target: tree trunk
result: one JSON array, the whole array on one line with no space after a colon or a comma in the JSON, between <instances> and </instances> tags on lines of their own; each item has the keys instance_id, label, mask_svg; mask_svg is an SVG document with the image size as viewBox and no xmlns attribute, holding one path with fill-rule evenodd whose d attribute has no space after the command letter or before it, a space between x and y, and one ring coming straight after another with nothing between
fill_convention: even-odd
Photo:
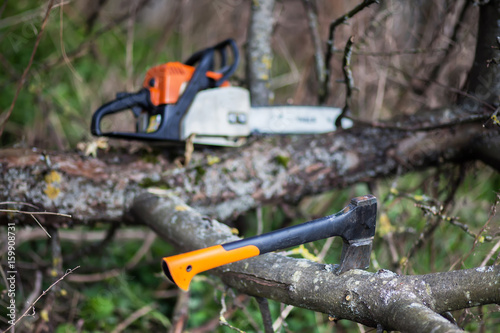
<instances>
[{"instance_id":1,"label":"tree trunk","mask_svg":"<svg viewBox=\"0 0 500 333\"><path fill-rule=\"evenodd\" d=\"M271 99L271 92L269 88L271 64L273 60L270 40L272 35L273 23L273 12L275 0L261 0L257 1L252 1L252 13L250 21L250 25L248 31L246 59L247 66L246 70L252 104L256 106L268 105Z\"/></svg>"}]
</instances>

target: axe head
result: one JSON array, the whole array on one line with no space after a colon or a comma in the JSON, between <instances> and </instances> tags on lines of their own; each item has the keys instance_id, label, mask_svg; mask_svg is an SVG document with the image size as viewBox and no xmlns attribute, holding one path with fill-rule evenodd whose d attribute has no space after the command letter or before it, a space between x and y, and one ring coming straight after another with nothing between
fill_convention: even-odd
<instances>
[{"instance_id":1,"label":"axe head","mask_svg":"<svg viewBox=\"0 0 500 333\"><path fill-rule=\"evenodd\" d=\"M354 210L354 214L350 214L349 218L346 222L344 231L341 236L343 239L343 245L340 264L336 270L337 275L352 269L367 269L369 266L373 239L375 234L377 207L377 200L372 194L358 197L352 199L348 209Z\"/></svg>"}]
</instances>

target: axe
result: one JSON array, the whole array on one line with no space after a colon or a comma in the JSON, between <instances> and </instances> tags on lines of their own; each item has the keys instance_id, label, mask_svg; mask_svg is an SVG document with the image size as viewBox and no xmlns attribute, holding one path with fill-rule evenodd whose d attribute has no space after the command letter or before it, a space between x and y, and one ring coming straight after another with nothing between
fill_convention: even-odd
<instances>
[{"instance_id":1,"label":"axe","mask_svg":"<svg viewBox=\"0 0 500 333\"><path fill-rule=\"evenodd\" d=\"M181 254L162 258L162 268L166 276L180 288L187 291L192 278L197 274L226 264L271 252L334 236L340 236L343 240L343 245L340 263L335 273L340 274L352 269L365 269L369 267L372 245L376 224L377 201L373 194L352 198L350 204L336 214L317 219L297 225L281 229L260 235L228 243L213 246Z\"/></svg>"}]
</instances>

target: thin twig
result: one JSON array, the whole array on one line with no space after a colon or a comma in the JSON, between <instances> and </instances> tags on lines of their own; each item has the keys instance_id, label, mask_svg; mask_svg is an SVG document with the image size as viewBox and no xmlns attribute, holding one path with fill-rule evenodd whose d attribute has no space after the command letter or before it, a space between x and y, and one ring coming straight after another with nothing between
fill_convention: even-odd
<instances>
[{"instance_id":1,"label":"thin twig","mask_svg":"<svg viewBox=\"0 0 500 333\"><path fill-rule=\"evenodd\" d=\"M426 53L430 53L443 52L447 50L445 48L429 49L415 48L407 49L390 51L380 52L357 51L352 51L353 55L359 56L378 57L388 57L404 55L410 55ZM334 53L343 53L343 50L335 50Z\"/></svg>"},{"instance_id":2,"label":"thin twig","mask_svg":"<svg viewBox=\"0 0 500 333\"><path fill-rule=\"evenodd\" d=\"M4 270L1 264L0 266L0 275L2 279L5 286L8 286L8 283L6 275Z\"/></svg>"},{"instance_id":3,"label":"thin twig","mask_svg":"<svg viewBox=\"0 0 500 333\"><path fill-rule=\"evenodd\" d=\"M36 215L53 215L66 217L71 218L71 215L59 213L49 212L30 212L17 210L7 209L0 209L0 212L11 213L16 213L30 215L45 233L50 239L52 237L51 236L45 229L39 221L35 216Z\"/></svg>"},{"instance_id":4,"label":"thin twig","mask_svg":"<svg viewBox=\"0 0 500 333\"><path fill-rule=\"evenodd\" d=\"M499 249L500 247L500 239L493 247L486 257L485 258L480 265L480 267L482 267L486 266L487 263L492 257Z\"/></svg>"},{"instance_id":5,"label":"thin twig","mask_svg":"<svg viewBox=\"0 0 500 333\"><path fill-rule=\"evenodd\" d=\"M183 163L182 167L187 167L189 164L191 160L194 150L194 141L196 137L196 133L193 133L189 135L189 136L186 140L185 144L184 161L184 165Z\"/></svg>"},{"instance_id":6,"label":"thin twig","mask_svg":"<svg viewBox=\"0 0 500 333\"><path fill-rule=\"evenodd\" d=\"M449 190L447 195L443 202L443 209L446 211L452 202L459 187L462 183L465 177L466 168L466 164L460 164L458 167L458 173L456 177L451 181L450 180L451 186L448 186Z\"/></svg>"},{"instance_id":7,"label":"thin twig","mask_svg":"<svg viewBox=\"0 0 500 333\"><path fill-rule=\"evenodd\" d=\"M438 129L442 129L451 127L463 124L473 123L490 119L489 115L478 114L475 114L464 117L455 119L447 122L423 126L416 125L414 126L405 126L388 122L371 121L367 121L348 115L344 116L347 118L358 124L376 128L391 129L403 131L430 131Z\"/></svg>"},{"instance_id":8,"label":"thin twig","mask_svg":"<svg viewBox=\"0 0 500 333\"><path fill-rule=\"evenodd\" d=\"M492 206L490 210L490 214L488 219L476 236L472 247L468 254L463 258L458 260L450 267L450 271L454 268L456 264L460 263L463 264L468 257L472 254L477 244L477 243L481 243L480 238L484 240L483 241L487 238L482 236L481 235L487 227L493 218L496 214L497 208L497 206L500 202L500 195L498 194L495 202ZM490 239L488 240L491 240L491 236Z\"/></svg>"},{"instance_id":9,"label":"thin twig","mask_svg":"<svg viewBox=\"0 0 500 333\"><path fill-rule=\"evenodd\" d=\"M39 221L33 214L29 214L35 221L48 237L51 238L51 236L42 225Z\"/></svg>"},{"instance_id":10,"label":"thin twig","mask_svg":"<svg viewBox=\"0 0 500 333\"><path fill-rule=\"evenodd\" d=\"M18 83L17 88L15 94L8 111L7 112L3 119L0 119L1 123L0 126L0 137L1 137L5 126L13 110L22 87L26 79L28 73L32 65L37 49L45 28L48 21L49 15L51 10L53 6L54 0L50 0L48 4L46 12L45 17L41 26L40 31L37 36L34 47L27 66L24 71Z\"/></svg>"},{"instance_id":11,"label":"thin twig","mask_svg":"<svg viewBox=\"0 0 500 333\"><path fill-rule=\"evenodd\" d=\"M333 243L334 239L333 237L329 237L325 242L320 252L317 256L318 262L322 263L327 254Z\"/></svg>"},{"instance_id":12,"label":"thin twig","mask_svg":"<svg viewBox=\"0 0 500 333\"><path fill-rule=\"evenodd\" d=\"M263 211L262 206L258 206L256 209L257 223L257 235L261 235L263 232L263 224L264 226L263 219Z\"/></svg>"},{"instance_id":13,"label":"thin twig","mask_svg":"<svg viewBox=\"0 0 500 333\"><path fill-rule=\"evenodd\" d=\"M276 41L278 50L283 57L289 67L289 71L281 75L273 76L268 87L272 90L274 90L299 82L301 77L300 72L296 63L291 53L290 52L289 48L286 44L281 38Z\"/></svg>"},{"instance_id":14,"label":"thin twig","mask_svg":"<svg viewBox=\"0 0 500 333\"><path fill-rule=\"evenodd\" d=\"M53 277L59 276L62 272L62 263L63 263L61 246L57 228L53 226L47 226L50 232L53 236L50 240L50 249L52 258L51 263L50 275ZM49 314L44 322L39 322L37 327L42 327L46 325L51 325L50 323L51 319L53 322L53 312L52 310L54 306L56 298L56 293L61 289L59 285L55 285L53 289L47 297L44 303L44 305L41 311ZM33 309L33 315L34 313L34 307ZM39 331L36 328L35 331Z\"/></svg>"},{"instance_id":15,"label":"thin twig","mask_svg":"<svg viewBox=\"0 0 500 333\"><path fill-rule=\"evenodd\" d=\"M156 238L156 234L154 232L150 232L146 237L146 239L139 250L135 253L133 257L125 264L124 268L116 268L103 272L88 274L74 274L67 279L72 282L81 283L97 282L100 281L119 276L124 270L129 270L135 267L139 263L141 258L147 253Z\"/></svg>"},{"instance_id":16,"label":"thin twig","mask_svg":"<svg viewBox=\"0 0 500 333\"><path fill-rule=\"evenodd\" d=\"M465 1L464 4L455 24L452 34L449 40L448 46L445 50L444 54L440 60L435 62L435 65L431 71L428 80L430 81L434 81L439 77L440 71L444 66L442 65L449 63L449 56L451 52L455 46L458 42L458 34L461 28L464 24L465 19L465 15L470 11L469 8L472 3L469 1ZM429 89L430 85L424 85L424 88L420 91L416 92L422 95Z\"/></svg>"},{"instance_id":17,"label":"thin twig","mask_svg":"<svg viewBox=\"0 0 500 333\"><path fill-rule=\"evenodd\" d=\"M172 325L169 330L169 333L180 333L184 332L185 328L189 315L189 304L190 296L189 292L179 291L176 302L173 312L172 317Z\"/></svg>"},{"instance_id":18,"label":"thin twig","mask_svg":"<svg viewBox=\"0 0 500 333\"><path fill-rule=\"evenodd\" d=\"M400 73L406 77L410 77L413 79L422 81L429 84L433 84L443 88L450 92L452 92L471 99L488 108L493 111L495 111L496 107L485 101L461 89L451 87L447 84L444 84L437 81L430 81L429 79L416 76L413 74L408 73L404 70L400 68L393 66L389 66L389 68L399 73ZM397 80L391 80L402 85L402 83L395 81Z\"/></svg>"},{"instance_id":19,"label":"thin twig","mask_svg":"<svg viewBox=\"0 0 500 333\"><path fill-rule=\"evenodd\" d=\"M408 252L404 261L399 260L397 263L400 266L405 262L406 262L421 248L430 237L437 229L437 228L440 224L441 220L436 218L432 222L428 223L427 223L425 228L420 234L418 239L414 242L412 246Z\"/></svg>"},{"instance_id":20,"label":"thin twig","mask_svg":"<svg viewBox=\"0 0 500 333\"><path fill-rule=\"evenodd\" d=\"M352 97L352 92L354 89L354 80L352 75L351 64L352 50L354 38L352 35L348 40L344 49L343 66L344 82L346 86L346 92L345 103L341 113L337 118L334 125L338 128L342 128L341 122L344 117L350 110L351 101Z\"/></svg>"},{"instance_id":21,"label":"thin twig","mask_svg":"<svg viewBox=\"0 0 500 333\"><path fill-rule=\"evenodd\" d=\"M133 90L133 77L134 69L133 56L135 24L137 11L137 7L138 3L132 3L129 8L130 15L127 21L126 54L125 60L126 76L127 80L126 85L127 90Z\"/></svg>"},{"instance_id":22,"label":"thin twig","mask_svg":"<svg viewBox=\"0 0 500 333\"><path fill-rule=\"evenodd\" d=\"M40 209L40 208L32 204L26 202L10 201L3 201L5 202L0 202L0 205L23 205L28 206L35 209Z\"/></svg>"},{"instance_id":23,"label":"thin twig","mask_svg":"<svg viewBox=\"0 0 500 333\"><path fill-rule=\"evenodd\" d=\"M487 120L483 125L484 128L488 123L490 120L492 121L494 125L500 126L500 122L498 118L498 115L500 111L500 107L499 106Z\"/></svg>"},{"instance_id":24,"label":"thin twig","mask_svg":"<svg viewBox=\"0 0 500 333\"><path fill-rule=\"evenodd\" d=\"M23 313L27 311L29 306L35 301L36 297L40 294L42 287L42 272L38 269L35 274L35 277L34 288L27 298L26 302L26 306L22 311Z\"/></svg>"},{"instance_id":25,"label":"thin twig","mask_svg":"<svg viewBox=\"0 0 500 333\"><path fill-rule=\"evenodd\" d=\"M268 301L266 298L260 297L255 297L256 300L258 304L261 314L263 322L264 330L265 333L273 333L274 331L272 325L273 324Z\"/></svg>"},{"instance_id":26,"label":"thin twig","mask_svg":"<svg viewBox=\"0 0 500 333\"><path fill-rule=\"evenodd\" d=\"M81 230L76 229L76 230L59 230L61 240L75 242L91 242L102 241L107 235L108 231L101 231ZM119 229L114 237L115 240L125 241L136 240L142 240L147 237L150 231L134 228L127 229ZM24 242L45 238L45 234L43 231L36 229L22 229L17 232L16 237L16 244L21 244ZM4 249L0 249L0 256L3 250Z\"/></svg>"},{"instance_id":27,"label":"thin twig","mask_svg":"<svg viewBox=\"0 0 500 333\"><path fill-rule=\"evenodd\" d=\"M273 329L276 333L279 330L284 323L284 321L288 316L290 314L291 310L295 308L295 307L291 305L287 305L280 315L273 324Z\"/></svg>"},{"instance_id":28,"label":"thin twig","mask_svg":"<svg viewBox=\"0 0 500 333\"><path fill-rule=\"evenodd\" d=\"M34 308L35 304L45 295L56 285L61 281L67 276L77 269L81 267L80 266L76 266L76 267L72 269L68 269L63 276L62 276L57 280L53 283L45 290L42 293L25 311L14 323L5 330L2 333L6 332L16 325L22 318L26 316L31 309Z\"/></svg>"},{"instance_id":29,"label":"thin twig","mask_svg":"<svg viewBox=\"0 0 500 333\"><path fill-rule=\"evenodd\" d=\"M4 0L0 8L0 18L1 18L5 9L7 4L7 0Z\"/></svg>"},{"instance_id":30,"label":"thin twig","mask_svg":"<svg viewBox=\"0 0 500 333\"><path fill-rule=\"evenodd\" d=\"M122 322L113 329L112 333L118 333L123 331L131 324L136 320L154 310L156 306L156 304L149 305L149 304L137 310L130 315Z\"/></svg>"},{"instance_id":31,"label":"thin twig","mask_svg":"<svg viewBox=\"0 0 500 333\"><path fill-rule=\"evenodd\" d=\"M334 50L334 34L335 30L339 25L347 23L347 21L359 12L374 3L378 3L378 0L365 0L359 4L353 9L347 13L342 16L338 18L330 24L329 29L329 34L327 43L326 48L327 48L325 58L325 66L326 70L325 74L325 78L323 82L323 90L324 95L320 97L320 104L324 104L328 96L328 85L330 78L331 72L331 68L330 64L331 60Z\"/></svg>"},{"instance_id":32,"label":"thin twig","mask_svg":"<svg viewBox=\"0 0 500 333\"><path fill-rule=\"evenodd\" d=\"M106 4L107 0L99 0L94 7L88 14L87 12L87 18L85 24L86 32L87 34L91 32L97 19L98 19L100 12L102 9Z\"/></svg>"},{"instance_id":33,"label":"thin twig","mask_svg":"<svg viewBox=\"0 0 500 333\"><path fill-rule=\"evenodd\" d=\"M194 328L190 329L190 333L203 333L216 331L218 326L220 326L219 318L217 317L216 317L210 320L209 320L201 326ZM233 304L224 314L224 318L229 318L238 310L237 306ZM239 301L242 302L249 298L248 297L247 295L241 294L235 300L235 301Z\"/></svg>"},{"instance_id":34,"label":"thin twig","mask_svg":"<svg viewBox=\"0 0 500 333\"><path fill-rule=\"evenodd\" d=\"M430 206L422 204L415 204L415 206L421 209L425 212L437 217L439 219L447 222L462 229L464 231L469 235L477 240L480 236L485 227L477 234L471 231L468 225L463 223L458 222L459 218L458 217L448 216L443 213L443 207ZM489 236L485 236L483 241L491 241L493 237ZM488 222L489 224L489 219Z\"/></svg>"},{"instance_id":35,"label":"thin twig","mask_svg":"<svg viewBox=\"0 0 500 333\"><path fill-rule=\"evenodd\" d=\"M18 210L8 209L0 209L0 212L9 213L14 213L30 215L45 233L50 239L52 237L51 236L45 229L39 221L35 216L36 215L53 215L66 217L70 218L73 216L66 214L51 212L30 212ZM24 204L32 207L37 208L36 206L29 204L17 202L2 202L4 203L0 203L1 204L11 203L20 204Z\"/></svg>"},{"instance_id":36,"label":"thin twig","mask_svg":"<svg viewBox=\"0 0 500 333\"><path fill-rule=\"evenodd\" d=\"M148 253L156 238L156 233L152 231L150 231L147 235L143 243L139 249L130 260L126 263L125 268L127 269L131 269L137 265L144 256Z\"/></svg>"},{"instance_id":37,"label":"thin twig","mask_svg":"<svg viewBox=\"0 0 500 333\"><path fill-rule=\"evenodd\" d=\"M391 194L400 197L408 199L414 202L416 207L420 207L425 213L431 213L431 215L437 216L440 218L436 218L427 224L420 234L418 238L413 244L407 253L406 260L410 258L430 239L432 234L435 232L442 221L449 221L456 218L451 218L443 214L452 199L463 179L463 175L465 171L464 167L460 167L458 175L455 180L451 183L449 193L443 204L442 204L435 199L426 195L416 195L407 193L403 193L396 190L396 184L392 184ZM428 210L422 208L424 202L427 203ZM399 259L393 262L400 264Z\"/></svg>"},{"instance_id":38,"label":"thin twig","mask_svg":"<svg viewBox=\"0 0 500 333\"><path fill-rule=\"evenodd\" d=\"M69 277L67 281L78 283L89 283L102 281L108 279L119 276L122 272L122 270L117 268L104 272L88 274L75 274Z\"/></svg>"},{"instance_id":39,"label":"thin twig","mask_svg":"<svg viewBox=\"0 0 500 333\"><path fill-rule=\"evenodd\" d=\"M347 91L346 94L346 103L347 105L350 98L351 98L354 87L354 80L352 74L351 65L352 49L354 41L354 36L351 36L348 40L345 47L343 59L343 67L342 67Z\"/></svg>"},{"instance_id":40,"label":"thin twig","mask_svg":"<svg viewBox=\"0 0 500 333\"><path fill-rule=\"evenodd\" d=\"M383 236L383 238L387 243L389 248L389 252L391 255L391 260L393 265L398 271L397 273L401 274L401 269L399 266L400 260L400 256L396 247L394 240L394 232L390 231L392 232L390 232Z\"/></svg>"},{"instance_id":41,"label":"thin twig","mask_svg":"<svg viewBox=\"0 0 500 333\"><path fill-rule=\"evenodd\" d=\"M6 209L0 209L0 212L9 213L16 213L30 215L49 215L60 216L69 218L73 217L71 215L67 214L52 212L31 212L18 210Z\"/></svg>"},{"instance_id":42,"label":"thin twig","mask_svg":"<svg viewBox=\"0 0 500 333\"><path fill-rule=\"evenodd\" d=\"M225 326L226 326L240 333L245 333L245 332L238 328L233 326L226 320L225 316L224 316L227 311L227 307L225 302L226 292L223 292L221 298L221 309L219 317L219 324Z\"/></svg>"},{"instance_id":43,"label":"thin twig","mask_svg":"<svg viewBox=\"0 0 500 333\"><path fill-rule=\"evenodd\" d=\"M92 33L88 40L84 41L71 51L67 53L68 60L73 60L82 56L91 48L97 38L114 28L128 18L131 13L127 12L109 23L101 28ZM50 60L43 63L40 67L41 71L48 71L66 60L62 57L61 57L54 60ZM141 0L137 7L137 12L148 4L152 0Z\"/></svg>"},{"instance_id":44,"label":"thin twig","mask_svg":"<svg viewBox=\"0 0 500 333\"><path fill-rule=\"evenodd\" d=\"M64 260L70 262L78 258L84 257L91 253L100 253L114 237L119 227L119 223L115 223L117 222L111 224L109 228L106 232L106 235L101 241L79 249L64 257Z\"/></svg>"},{"instance_id":45,"label":"thin twig","mask_svg":"<svg viewBox=\"0 0 500 333\"><path fill-rule=\"evenodd\" d=\"M81 82L83 82L83 81L82 77L81 77L73 66L67 55L65 48L65 46L63 36L63 28L64 24L63 17L64 17L63 12L63 7L64 3L61 2L60 9L60 29L59 33L61 50L62 55L64 60L68 67L77 79Z\"/></svg>"},{"instance_id":46,"label":"thin twig","mask_svg":"<svg viewBox=\"0 0 500 333\"><path fill-rule=\"evenodd\" d=\"M326 73L325 62L323 55L323 50L321 44L321 39L319 31L319 25L318 21L317 10L311 0L302 0L303 5L305 9L307 15L309 30L311 35L314 48L314 55L316 74L318 82L318 98L324 95L323 89L325 88L323 84L325 80Z\"/></svg>"},{"instance_id":47,"label":"thin twig","mask_svg":"<svg viewBox=\"0 0 500 333\"><path fill-rule=\"evenodd\" d=\"M34 9L24 11L18 14L12 15L1 20L0 21L0 29L11 27L19 24L24 23L38 19L38 17L42 18L46 12L45 5L43 4L38 7ZM62 1L53 5L52 10L62 5L69 4L75 0L65 0L67 1ZM8 3L4 0L4 4ZM1 17L1 11L0 14Z\"/></svg>"}]
</instances>

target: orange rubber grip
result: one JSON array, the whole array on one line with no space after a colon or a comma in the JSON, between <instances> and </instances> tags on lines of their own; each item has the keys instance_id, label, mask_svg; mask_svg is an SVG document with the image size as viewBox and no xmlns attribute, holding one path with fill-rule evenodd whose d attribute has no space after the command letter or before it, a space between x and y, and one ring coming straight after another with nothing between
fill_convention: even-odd
<instances>
[{"instance_id":1,"label":"orange rubber grip","mask_svg":"<svg viewBox=\"0 0 500 333\"><path fill-rule=\"evenodd\" d=\"M219 266L234 262L256 256L260 255L260 250L254 245L249 245L226 251L221 244L210 247L190 252L168 257L164 257L162 261L162 267L165 274L180 288L187 291L192 278L197 274Z\"/></svg>"}]
</instances>

